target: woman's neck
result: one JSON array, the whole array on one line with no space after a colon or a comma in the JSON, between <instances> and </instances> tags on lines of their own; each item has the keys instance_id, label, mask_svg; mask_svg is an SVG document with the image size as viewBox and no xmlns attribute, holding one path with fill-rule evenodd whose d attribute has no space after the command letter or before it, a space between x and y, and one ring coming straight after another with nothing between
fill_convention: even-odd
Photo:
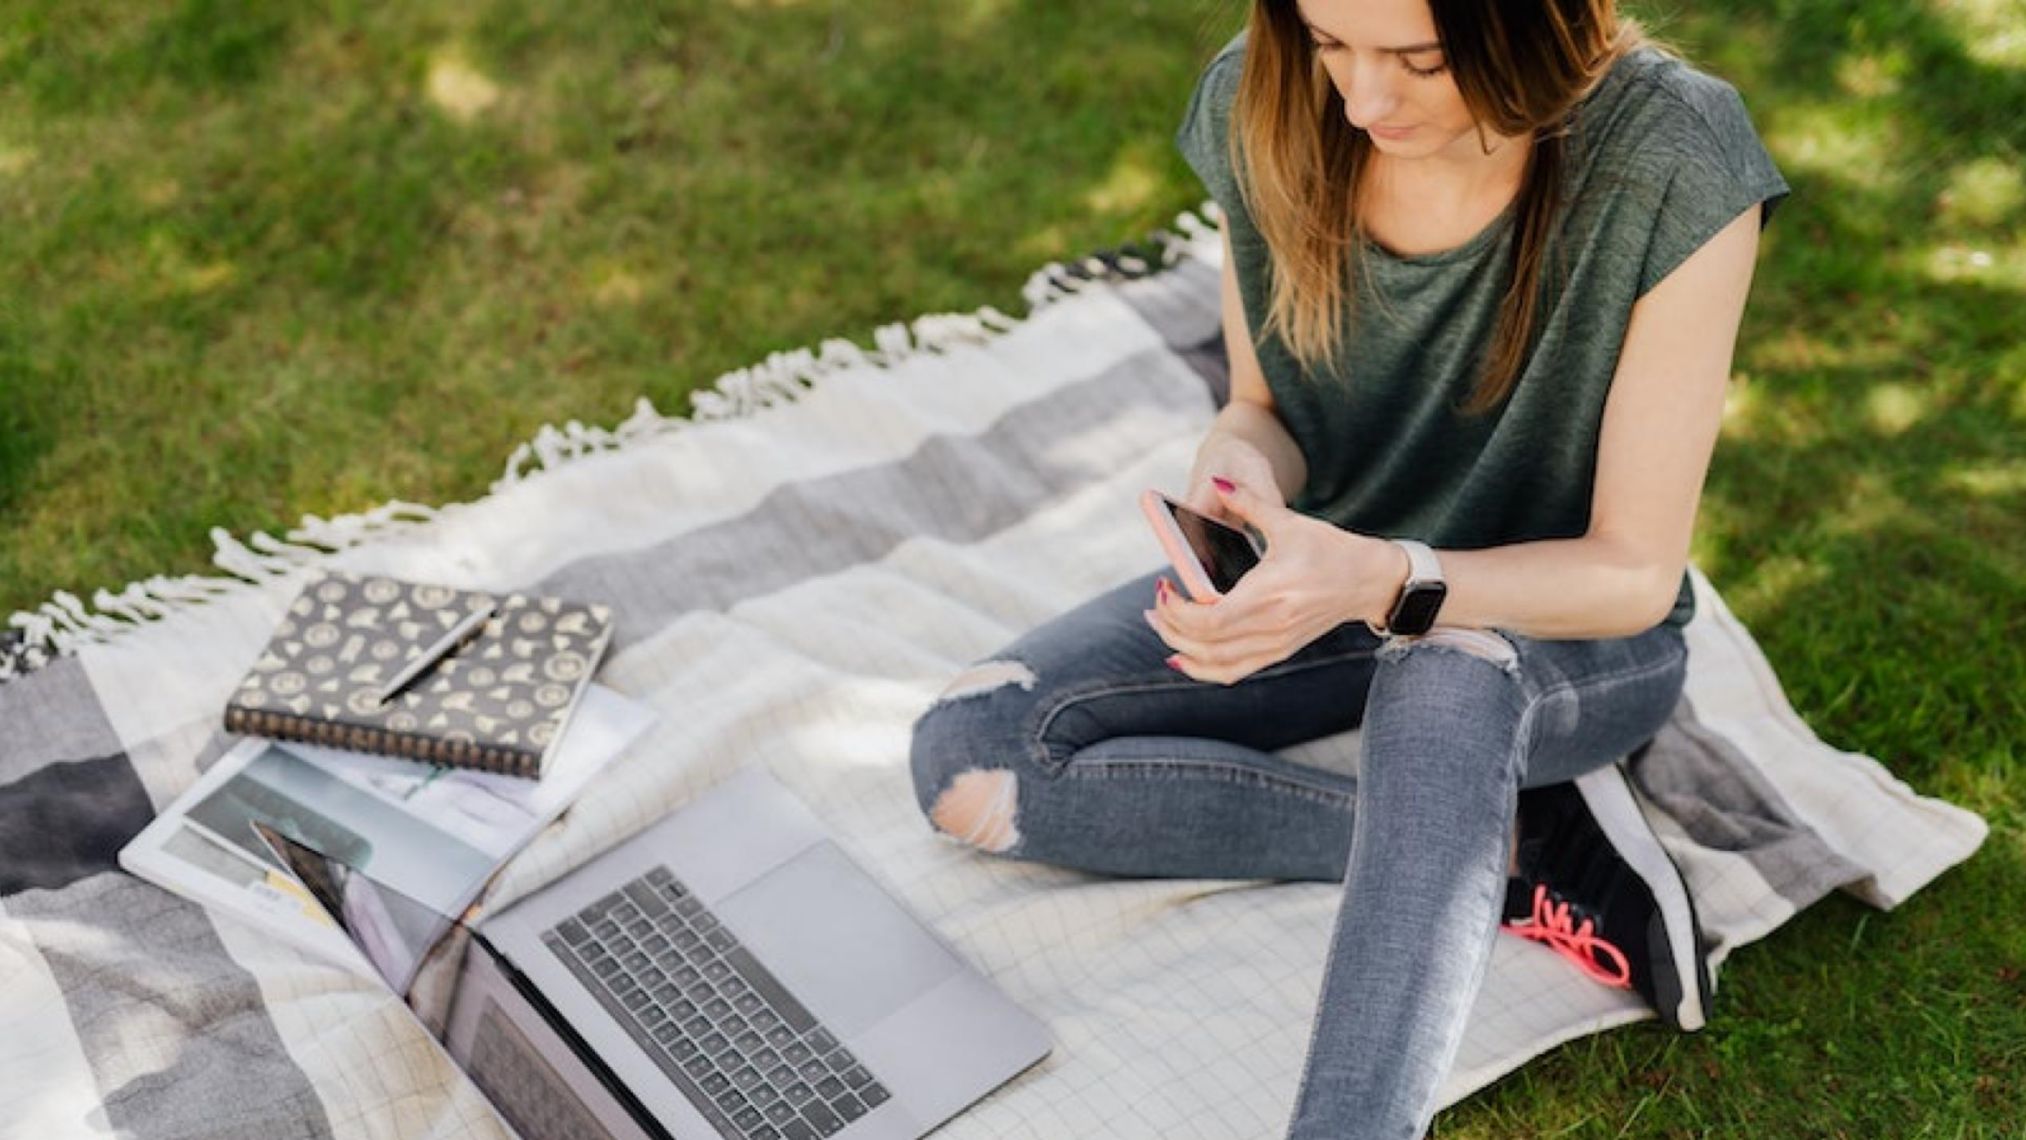
<instances>
[{"instance_id":1,"label":"woman's neck","mask_svg":"<svg viewBox=\"0 0 2026 1140\"><path fill-rule=\"evenodd\" d=\"M1457 139L1459 145L1416 159L1390 159L1381 151L1369 155L1358 197L1361 227L1370 239L1395 253L1410 256L1444 251L1462 245L1493 222L1515 198L1524 179L1531 139L1486 136L1489 152L1473 132Z\"/></svg>"},{"instance_id":2,"label":"woman's neck","mask_svg":"<svg viewBox=\"0 0 2026 1140\"><path fill-rule=\"evenodd\" d=\"M1373 151L1371 167L1384 172L1383 177L1396 185L1411 186L1418 192L1433 192L1440 198L1471 200L1515 192L1524 176L1532 141L1529 136L1511 137L1472 131L1459 136L1447 146L1431 154L1411 159L1393 159L1379 151Z\"/></svg>"}]
</instances>

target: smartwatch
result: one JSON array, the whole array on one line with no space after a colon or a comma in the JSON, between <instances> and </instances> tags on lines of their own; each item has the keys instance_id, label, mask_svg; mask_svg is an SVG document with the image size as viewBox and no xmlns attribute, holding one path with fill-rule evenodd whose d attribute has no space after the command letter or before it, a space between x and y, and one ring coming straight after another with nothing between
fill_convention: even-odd
<instances>
[{"instance_id":1,"label":"smartwatch","mask_svg":"<svg viewBox=\"0 0 2026 1140\"><path fill-rule=\"evenodd\" d=\"M1446 597L1447 589L1440 565L1433 551L1424 543L1407 539L1392 539L1394 544L1407 554L1409 561L1409 571L1387 619L1385 633L1413 636L1427 633L1433 626Z\"/></svg>"}]
</instances>

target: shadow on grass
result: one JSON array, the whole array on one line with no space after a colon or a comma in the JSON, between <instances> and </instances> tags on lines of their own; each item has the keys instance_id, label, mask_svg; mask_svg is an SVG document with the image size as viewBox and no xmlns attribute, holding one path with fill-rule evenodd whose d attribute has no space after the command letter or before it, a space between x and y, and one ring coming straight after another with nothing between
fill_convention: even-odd
<instances>
[{"instance_id":1,"label":"shadow on grass","mask_svg":"<svg viewBox=\"0 0 2026 1140\"><path fill-rule=\"evenodd\" d=\"M2026 693L1990 680L2026 674L2026 479L2018 475L2026 364L2015 354L2026 291L2004 260L2025 254L2026 216L2016 207L1976 225L1951 220L1945 207L1952 174L1977 159L1995 157L2017 169L2026 148L2026 73L1971 60L1959 33L1923 5L1786 2L1771 16L1739 15L1695 27L1700 36L1738 35L1763 48L1747 91L1775 140L1795 110L1832 111L1809 122L1858 134L1875 125L1887 142L1887 169L1793 171L1794 193L1772 233L1738 356L1753 393L1711 472L1708 506L1713 575L1742 587L1743 608L1802 706L1831 739L1881 755L1915 779L1934 780L1942 766L1967 757L2015 776L2014 726L2026 711ZM1951 243L1999 247L1987 274L1950 279L1934 270L1933 250ZM1753 590L1754 567L1800 559L1814 569L1800 588ZM1886 61L1870 95L1848 90L1866 69L1851 61Z\"/></svg>"},{"instance_id":2,"label":"shadow on grass","mask_svg":"<svg viewBox=\"0 0 2026 1140\"><path fill-rule=\"evenodd\" d=\"M2026 216L2015 193L2005 208L1968 218L1950 204L1962 170L1981 160L2011 172L2026 166L2026 72L1973 59L1961 30L1927 4L1785 0L1769 8L1737 2L1703 7L1659 26L1690 58L1738 84L1795 190L1769 231L1737 358L1742 381L1705 492L1698 558L1760 641L1800 714L1831 744L1872 754L1919 789L1980 810L1995 827L1983 850L1889 916L1844 897L1829 898L1731 959L1712 1028L1691 1039L1640 1026L1566 1046L1443 1117L1440 1136L2014 1136L2025 1132L2026 948L2026 801L2019 730L2026 716L2026 354L2019 350L2026 291ZM1982 272L1947 272L1935 249L1995 250Z\"/></svg>"},{"instance_id":3,"label":"shadow on grass","mask_svg":"<svg viewBox=\"0 0 2026 1140\"><path fill-rule=\"evenodd\" d=\"M1168 144L1192 81L1235 15L1205 6L786 4L744 7L533 0L280 11L240 0L191 0L154 9L25 2L0 44L0 158L22 168L0 182L0 227L0 294L40 302L0 305L0 365L9 369L10 440L0 458L0 530L24 538L0 548L0 612L157 573L208 572L211 527L242 533L399 499L450 503L479 495L512 449L548 421L618 422L641 396L680 412L692 387L768 354L933 311L1021 307L1017 287L1038 264L1139 235L1202 197ZM452 56L499 91L481 114L450 115L428 97L435 67Z\"/></svg>"}]
</instances>

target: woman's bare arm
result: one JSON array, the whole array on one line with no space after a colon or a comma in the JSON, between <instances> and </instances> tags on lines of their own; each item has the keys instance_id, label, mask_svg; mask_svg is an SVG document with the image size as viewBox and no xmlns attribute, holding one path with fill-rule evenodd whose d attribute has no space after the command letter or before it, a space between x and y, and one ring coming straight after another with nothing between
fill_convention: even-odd
<instances>
[{"instance_id":1,"label":"woman's bare arm","mask_svg":"<svg viewBox=\"0 0 2026 1140\"><path fill-rule=\"evenodd\" d=\"M1223 334L1229 362L1230 401L1219 413L1198 448L1186 499L1197 509L1220 515L1223 511L1206 483L1213 475L1256 482L1268 470L1283 500L1291 498L1306 482L1306 461L1280 420L1256 354L1240 296L1228 231L1224 237L1221 300Z\"/></svg>"},{"instance_id":2,"label":"woman's bare arm","mask_svg":"<svg viewBox=\"0 0 2026 1140\"><path fill-rule=\"evenodd\" d=\"M1443 625L1499 627L1539 637L1572 638L1627 635L1650 627L1669 613L1686 563L1699 498L1720 426L1735 341L1750 286L1761 225L1759 207L1753 206L1688 258L1635 305L1603 417L1590 527L1583 537L1439 555L1451 591L1438 620Z\"/></svg>"}]
</instances>

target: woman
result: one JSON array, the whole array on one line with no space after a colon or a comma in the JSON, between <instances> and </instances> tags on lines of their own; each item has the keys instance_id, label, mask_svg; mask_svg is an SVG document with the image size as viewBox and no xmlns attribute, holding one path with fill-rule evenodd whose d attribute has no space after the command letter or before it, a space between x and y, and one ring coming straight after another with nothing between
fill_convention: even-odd
<instances>
[{"instance_id":1,"label":"woman","mask_svg":"<svg viewBox=\"0 0 2026 1140\"><path fill-rule=\"evenodd\" d=\"M1763 220L1786 190L1732 89L1652 47L1604 0L1256 0L1247 29L1203 73L1177 142L1226 215L1222 313L1233 395L1199 446L1185 499L1199 510L1253 526L1266 540L1265 559L1223 597L1205 605L1150 574L1050 622L960 678L916 726L912 763L921 806L936 827L992 853L1123 875L1329 880L1345 884L1290 1136L1404 1137L1426 1130L1500 926L1548 944L1606 983L1633 986L1674 1026L1700 1026L1710 981L1685 886L1636 809L1615 762L1650 740L1679 700L1692 604L1684 567ZM1355 779L1281 759L1273 751L1362 724L1363 753Z\"/></svg>"}]
</instances>

